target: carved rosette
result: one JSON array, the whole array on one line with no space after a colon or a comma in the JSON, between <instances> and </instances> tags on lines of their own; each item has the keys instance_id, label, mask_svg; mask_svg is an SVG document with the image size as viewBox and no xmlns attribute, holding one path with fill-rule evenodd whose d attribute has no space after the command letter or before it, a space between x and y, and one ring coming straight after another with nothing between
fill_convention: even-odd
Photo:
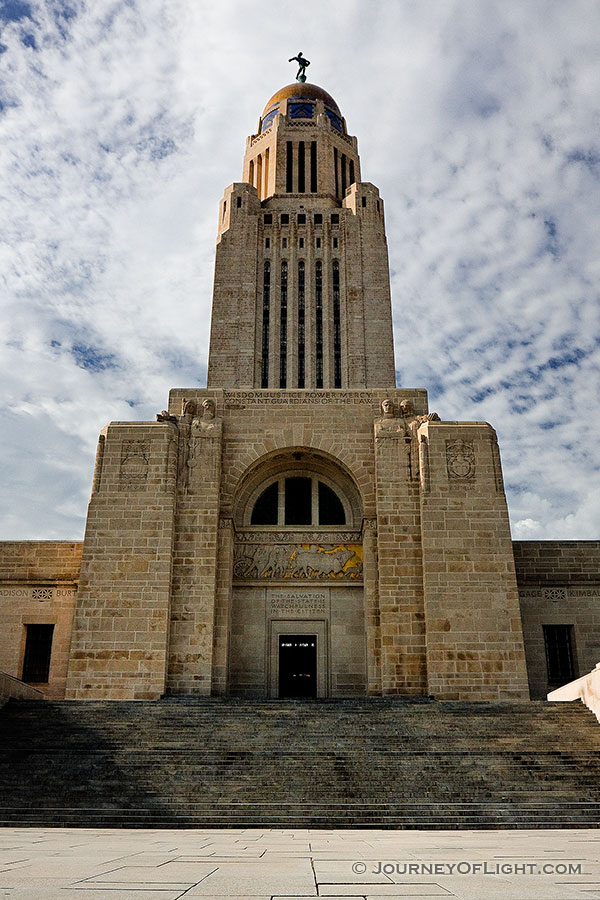
<instances>
[{"instance_id":1,"label":"carved rosette","mask_svg":"<svg viewBox=\"0 0 600 900\"><path fill-rule=\"evenodd\" d=\"M448 478L455 480L469 480L475 478L475 456L474 445L472 441L455 440L457 441L446 441L446 455Z\"/></svg>"}]
</instances>

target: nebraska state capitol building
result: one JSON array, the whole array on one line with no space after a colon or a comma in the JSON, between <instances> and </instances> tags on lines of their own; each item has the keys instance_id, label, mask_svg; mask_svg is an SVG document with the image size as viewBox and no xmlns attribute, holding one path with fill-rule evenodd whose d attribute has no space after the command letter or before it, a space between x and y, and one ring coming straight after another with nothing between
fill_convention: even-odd
<instances>
[{"instance_id":1,"label":"nebraska state capitol building","mask_svg":"<svg viewBox=\"0 0 600 900\"><path fill-rule=\"evenodd\" d=\"M84 542L5 542L0 545L0 670L43 688L48 697L78 699L154 699L164 695L225 695L250 697L432 695L437 698L479 700L544 696L548 686L588 670L599 658L597 542L512 542L496 433L488 423L444 421L428 410L426 390L396 388L384 205L377 188L362 177L358 148L333 97L316 85L296 82L278 91L267 103L255 134L247 139L242 181L227 188L220 205L207 388L172 389L168 408L153 422L112 422L100 434Z\"/></svg>"}]
</instances>

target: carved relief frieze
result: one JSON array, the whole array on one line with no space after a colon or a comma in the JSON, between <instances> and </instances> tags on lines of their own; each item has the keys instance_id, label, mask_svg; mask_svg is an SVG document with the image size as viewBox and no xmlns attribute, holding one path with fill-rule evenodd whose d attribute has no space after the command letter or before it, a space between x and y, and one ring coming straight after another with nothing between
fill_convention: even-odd
<instances>
[{"instance_id":1,"label":"carved relief frieze","mask_svg":"<svg viewBox=\"0 0 600 900\"><path fill-rule=\"evenodd\" d=\"M453 441L446 441L446 456L448 477L451 479L462 480L467 480L475 478L475 455L474 446L473 441L455 440Z\"/></svg>"},{"instance_id":2,"label":"carved relief frieze","mask_svg":"<svg viewBox=\"0 0 600 900\"><path fill-rule=\"evenodd\" d=\"M148 442L133 440L127 440L122 442L119 478L119 489L129 491L145 489L148 474L150 453L150 446Z\"/></svg>"},{"instance_id":3,"label":"carved relief frieze","mask_svg":"<svg viewBox=\"0 0 600 900\"><path fill-rule=\"evenodd\" d=\"M286 544L262 545L236 544L233 573L236 580L290 579L321 579L341 581L356 581L362 579L362 545L358 544L348 545L311 543L313 544Z\"/></svg>"}]
</instances>

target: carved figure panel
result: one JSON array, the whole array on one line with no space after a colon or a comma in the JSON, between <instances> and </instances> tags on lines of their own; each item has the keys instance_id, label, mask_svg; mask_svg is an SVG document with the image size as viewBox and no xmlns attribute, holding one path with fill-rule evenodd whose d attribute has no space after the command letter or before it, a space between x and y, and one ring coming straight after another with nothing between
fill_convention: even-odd
<instances>
[{"instance_id":1,"label":"carved figure panel","mask_svg":"<svg viewBox=\"0 0 600 900\"><path fill-rule=\"evenodd\" d=\"M472 441L456 440L458 441L446 441L446 456L448 477L452 479L465 480L475 478L475 456L474 445Z\"/></svg>"},{"instance_id":2,"label":"carved figure panel","mask_svg":"<svg viewBox=\"0 0 600 900\"><path fill-rule=\"evenodd\" d=\"M123 442L122 446L119 479L120 490L143 490L148 476L150 449L148 442L130 440Z\"/></svg>"},{"instance_id":3,"label":"carved figure panel","mask_svg":"<svg viewBox=\"0 0 600 900\"><path fill-rule=\"evenodd\" d=\"M355 581L362 578L362 544L313 544L286 544L262 545L236 544L233 573L236 580L283 579L288 580L305 579L348 580Z\"/></svg>"}]
</instances>

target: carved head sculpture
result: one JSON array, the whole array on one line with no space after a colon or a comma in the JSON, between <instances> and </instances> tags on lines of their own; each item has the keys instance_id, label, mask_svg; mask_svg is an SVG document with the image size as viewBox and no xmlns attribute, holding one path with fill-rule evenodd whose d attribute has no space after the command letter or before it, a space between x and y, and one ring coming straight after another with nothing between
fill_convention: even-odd
<instances>
[{"instance_id":1,"label":"carved head sculpture","mask_svg":"<svg viewBox=\"0 0 600 900\"><path fill-rule=\"evenodd\" d=\"M184 397L182 404L182 415L190 415L192 416L196 415L197 407L196 401L192 399L185 399Z\"/></svg>"},{"instance_id":2,"label":"carved head sculpture","mask_svg":"<svg viewBox=\"0 0 600 900\"><path fill-rule=\"evenodd\" d=\"M384 418L394 418L394 404L392 400L387 398L382 401L381 406L382 413Z\"/></svg>"},{"instance_id":3,"label":"carved head sculpture","mask_svg":"<svg viewBox=\"0 0 600 900\"><path fill-rule=\"evenodd\" d=\"M214 419L215 417L216 408L214 400L207 398L202 401L203 412L202 417L208 420Z\"/></svg>"},{"instance_id":4,"label":"carved head sculpture","mask_svg":"<svg viewBox=\"0 0 600 900\"><path fill-rule=\"evenodd\" d=\"M406 418L414 416L414 408L412 403L409 399L405 399L400 402L400 408L402 416Z\"/></svg>"}]
</instances>

